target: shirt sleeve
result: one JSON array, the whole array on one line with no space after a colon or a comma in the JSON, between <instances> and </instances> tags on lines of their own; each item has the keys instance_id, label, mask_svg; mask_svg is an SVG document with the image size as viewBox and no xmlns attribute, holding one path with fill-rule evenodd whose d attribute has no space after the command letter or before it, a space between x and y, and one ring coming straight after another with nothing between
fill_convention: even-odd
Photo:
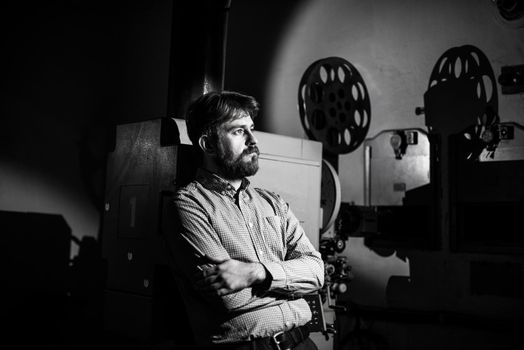
<instances>
[{"instance_id":1,"label":"shirt sleeve","mask_svg":"<svg viewBox=\"0 0 524 350\"><path fill-rule=\"evenodd\" d=\"M324 264L320 254L311 243L299 221L288 206L279 195L275 195L282 215L284 220L284 226L286 241L286 252L284 261L280 262L267 262L263 264L270 275L271 281L267 290L290 295L297 295L306 294L318 291L324 285Z\"/></svg>"},{"instance_id":2,"label":"shirt sleeve","mask_svg":"<svg viewBox=\"0 0 524 350\"><path fill-rule=\"evenodd\" d=\"M179 194L175 198L174 202L178 223L168 246L179 282L184 284L182 289L184 294L199 294L194 287L194 276L202 266L206 264L206 260L198 257L201 253L217 260L225 260L231 258L223 246L218 235L213 227L205 210L195 199L188 196ZM213 308L218 308L221 312L241 313L274 303L275 298L260 295L255 288L246 288L240 291L224 296L212 296L200 294L199 297Z\"/></svg>"},{"instance_id":3,"label":"shirt sleeve","mask_svg":"<svg viewBox=\"0 0 524 350\"><path fill-rule=\"evenodd\" d=\"M174 233L190 244L184 248L192 252L194 256L203 255L210 257L216 260L225 260L231 258L222 245L218 236L209 219L208 215L202 206L195 200L189 196L181 194L177 194L174 201L178 223L177 232ZM199 262L204 262L205 259Z\"/></svg>"}]
</instances>

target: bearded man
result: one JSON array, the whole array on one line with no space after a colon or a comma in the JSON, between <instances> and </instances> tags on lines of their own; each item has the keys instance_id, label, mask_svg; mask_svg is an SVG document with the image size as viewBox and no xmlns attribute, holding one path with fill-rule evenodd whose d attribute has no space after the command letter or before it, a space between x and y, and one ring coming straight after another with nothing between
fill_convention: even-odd
<instances>
[{"instance_id":1,"label":"bearded man","mask_svg":"<svg viewBox=\"0 0 524 350\"><path fill-rule=\"evenodd\" d=\"M259 153L254 128L254 120L259 110L259 104L253 97L234 92L209 92L190 103L186 117L186 122L189 138L202 153L202 166L198 170L195 180L177 191L175 201L179 225L176 234L180 243L170 247L178 277L178 282L198 349L298 349L303 350L316 349L306 325L313 318L308 303L300 296L319 290L324 282L324 266L320 254L313 246L287 203L276 193L251 186L247 177L255 175L259 167L258 161Z\"/></svg>"}]
</instances>

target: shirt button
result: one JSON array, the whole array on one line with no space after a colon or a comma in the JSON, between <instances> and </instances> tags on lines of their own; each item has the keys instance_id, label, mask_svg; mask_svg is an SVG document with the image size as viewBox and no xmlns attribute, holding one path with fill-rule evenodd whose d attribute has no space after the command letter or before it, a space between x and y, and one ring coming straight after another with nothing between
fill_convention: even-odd
<instances>
[{"instance_id":1,"label":"shirt button","mask_svg":"<svg viewBox=\"0 0 524 350\"><path fill-rule=\"evenodd\" d=\"M253 222L250 221L249 224L250 228L253 228Z\"/></svg>"},{"instance_id":2,"label":"shirt button","mask_svg":"<svg viewBox=\"0 0 524 350\"><path fill-rule=\"evenodd\" d=\"M286 320L285 325L287 328L291 327L291 322L287 321Z\"/></svg>"}]
</instances>

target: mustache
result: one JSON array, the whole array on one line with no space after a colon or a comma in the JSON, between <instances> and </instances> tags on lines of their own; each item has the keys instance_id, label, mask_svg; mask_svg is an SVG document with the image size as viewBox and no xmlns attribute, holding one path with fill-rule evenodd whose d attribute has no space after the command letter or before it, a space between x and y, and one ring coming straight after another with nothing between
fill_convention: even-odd
<instances>
[{"instance_id":1,"label":"mustache","mask_svg":"<svg viewBox=\"0 0 524 350\"><path fill-rule=\"evenodd\" d=\"M245 150L242 153L242 155L249 155L253 153L256 153L258 155L261 153L256 145L254 146L250 146Z\"/></svg>"}]
</instances>

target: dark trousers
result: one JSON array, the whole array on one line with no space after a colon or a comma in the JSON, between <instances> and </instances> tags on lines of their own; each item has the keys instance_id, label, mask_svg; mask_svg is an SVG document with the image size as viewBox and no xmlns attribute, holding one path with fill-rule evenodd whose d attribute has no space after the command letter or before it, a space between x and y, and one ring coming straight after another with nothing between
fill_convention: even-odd
<instances>
[{"instance_id":1,"label":"dark trousers","mask_svg":"<svg viewBox=\"0 0 524 350\"><path fill-rule=\"evenodd\" d=\"M197 350L276 350L276 347L270 343L244 342L243 343L229 344L224 344L215 346L200 348ZM314 342L308 337L303 341L293 348L293 350L318 350L318 349Z\"/></svg>"}]
</instances>

